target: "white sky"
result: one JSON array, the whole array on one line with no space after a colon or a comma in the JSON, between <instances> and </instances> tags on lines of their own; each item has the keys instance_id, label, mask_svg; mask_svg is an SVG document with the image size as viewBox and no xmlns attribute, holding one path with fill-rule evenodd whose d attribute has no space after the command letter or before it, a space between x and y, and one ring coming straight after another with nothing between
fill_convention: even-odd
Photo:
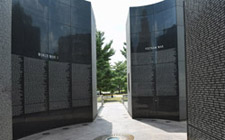
<instances>
[{"instance_id":1,"label":"white sky","mask_svg":"<svg viewBox=\"0 0 225 140\"><path fill-rule=\"evenodd\" d=\"M105 32L105 38L106 38L105 42L107 43L111 40L113 40L113 42L112 46L116 52L116 53L112 58L111 63L113 64L118 61L125 60L120 51L121 50L123 46L123 42L126 42L126 22L128 14L129 8L131 6L139 6L151 4L159 2L164 0L86 0L91 2L94 11L96 22L97 30L99 30Z\"/></svg>"}]
</instances>

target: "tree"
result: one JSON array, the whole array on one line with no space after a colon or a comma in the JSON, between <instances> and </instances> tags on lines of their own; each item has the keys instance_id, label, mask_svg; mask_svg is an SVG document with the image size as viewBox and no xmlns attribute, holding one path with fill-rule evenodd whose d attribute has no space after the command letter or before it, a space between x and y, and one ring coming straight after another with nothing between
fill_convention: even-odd
<instances>
[{"instance_id":1,"label":"tree","mask_svg":"<svg viewBox=\"0 0 225 140\"><path fill-rule=\"evenodd\" d=\"M127 46L126 42L125 41L123 45L124 45L122 49L121 51L120 49L121 54L125 57L126 60L123 62L125 67L124 68L126 72L126 75L124 75L124 89L126 93L127 91Z\"/></svg>"},{"instance_id":2,"label":"tree","mask_svg":"<svg viewBox=\"0 0 225 140\"><path fill-rule=\"evenodd\" d=\"M126 62L120 61L118 62L116 62L114 66L112 68L113 73L112 84L118 91L120 94L121 92L121 90L125 90L126 92L126 86L127 76L126 76L127 74L126 70L127 66L126 67Z\"/></svg>"},{"instance_id":3,"label":"tree","mask_svg":"<svg viewBox=\"0 0 225 140\"><path fill-rule=\"evenodd\" d=\"M113 76L111 69L110 62L108 61L112 60L109 58L115 54L114 48L113 50L111 47L113 41L111 41L108 43L104 45L104 39L105 41L104 32L102 32L98 31L96 36L97 58L97 87L100 92L101 95L102 93L102 91L110 91L111 87L111 80Z\"/></svg>"},{"instance_id":4,"label":"tree","mask_svg":"<svg viewBox=\"0 0 225 140\"><path fill-rule=\"evenodd\" d=\"M124 45L122 50L120 50L121 54L127 59L127 45L124 41Z\"/></svg>"}]
</instances>

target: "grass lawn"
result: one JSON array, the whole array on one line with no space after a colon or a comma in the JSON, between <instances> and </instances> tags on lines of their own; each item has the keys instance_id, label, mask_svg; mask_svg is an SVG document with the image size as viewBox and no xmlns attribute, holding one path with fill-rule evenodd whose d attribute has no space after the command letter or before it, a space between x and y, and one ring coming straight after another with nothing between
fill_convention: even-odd
<instances>
[{"instance_id":1,"label":"grass lawn","mask_svg":"<svg viewBox=\"0 0 225 140\"><path fill-rule=\"evenodd\" d=\"M105 103L110 102L122 102L122 97L112 97L114 98L105 99L104 101Z\"/></svg>"},{"instance_id":2,"label":"grass lawn","mask_svg":"<svg viewBox=\"0 0 225 140\"><path fill-rule=\"evenodd\" d=\"M102 100L100 96L98 97L97 98L97 102L101 102L101 100Z\"/></svg>"},{"instance_id":3,"label":"grass lawn","mask_svg":"<svg viewBox=\"0 0 225 140\"><path fill-rule=\"evenodd\" d=\"M112 95L103 95L104 97L103 96L104 100L105 103L110 102L122 102L122 96L118 96L118 94L114 94L112 99L111 96ZM102 99L100 95L97 99L98 102L101 102ZM128 97L125 97L125 102L127 99L126 98ZM127 95L125 94L119 94L122 95Z\"/></svg>"},{"instance_id":4,"label":"grass lawn","mask_svg":"<svg viewBox=\"0 0 225 140\"><path fill-rule=\"evenodd\" d=\"M128 101L128 98L126 97L124 97L124 101Z\"/></svg>"}]
</instances>

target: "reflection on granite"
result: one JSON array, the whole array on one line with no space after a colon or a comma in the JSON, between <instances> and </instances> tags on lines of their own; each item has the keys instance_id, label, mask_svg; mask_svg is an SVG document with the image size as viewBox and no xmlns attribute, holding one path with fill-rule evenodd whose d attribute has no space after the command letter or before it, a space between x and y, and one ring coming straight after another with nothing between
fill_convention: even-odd
<instances>
[{"instance_id":1,"label":"reflection on granite","mask_svg":"<svg viewBox=\"0 0 225 140\"><path fill-rule=\"evenodd\" d=\"M76 0L77 5L74 5L76 1L70 0L13 0L12 20L12 39L12 57L13 99L13 117L14 139L19 138L37 132L65 125L93 120L95 112L92 106L96 99L93 95L95 93L92 81L95 73L92 73L92 65L96 65L92 61L92 44L96 42L92 40L93 30L95 30L95 25L91 22L93 15L90 2L80 0Z\"/></svg>"},{"instance_id":2,"label":"reflection on granite","mask_svg":"<svg viewBox=\"0 0 225 140\"><path fill-rule=\"evenodd\" d=\"M130 27L127 28L128 40L128 57L128 72L131 85L128 94L130 104L129 111L133 118L145 117L154 118L161 118L166 119L181 120L187 118L180 118L181 114L180 110L185 110L185 108L181 109L183 106L179 103L180 95L185 95L185 90L179 90L180 83L179 78L180 69L178 69L179 65L178 50L178 42L179 42L177 33L178 29L177 21L178 19L176 11L178 7L176 4L176 0L167 0L151 5L130 8L130 12L128 20ZM184 55L184 51L183 53L179 55Z\"/></svg>"}]
</instances>

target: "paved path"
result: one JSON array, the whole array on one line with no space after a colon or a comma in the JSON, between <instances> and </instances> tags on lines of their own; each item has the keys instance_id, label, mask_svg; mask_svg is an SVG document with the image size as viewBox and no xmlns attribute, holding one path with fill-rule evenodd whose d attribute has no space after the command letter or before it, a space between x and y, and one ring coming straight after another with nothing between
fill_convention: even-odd
<instances>
[{"instance_id":1,"label":"paved path","mask_svg":"<svg viewBox=\"0 0 225 140\"><path fill-rule=\"evenodd\" d=\"M95 121L91 123L82 124L69 126L61 128L56 129L49 131L45 131L51 134L43 136L42 133L33 135L20 140L91 140L102 135L117 134L130 134L134 136L135 140L187 140L186 135L186 122L178 122L162 120L155 120L147 119L135 120L130 117L125 108L121 103L108 103L104 105L104 106Z\"/></svg>"}]
</instances>

